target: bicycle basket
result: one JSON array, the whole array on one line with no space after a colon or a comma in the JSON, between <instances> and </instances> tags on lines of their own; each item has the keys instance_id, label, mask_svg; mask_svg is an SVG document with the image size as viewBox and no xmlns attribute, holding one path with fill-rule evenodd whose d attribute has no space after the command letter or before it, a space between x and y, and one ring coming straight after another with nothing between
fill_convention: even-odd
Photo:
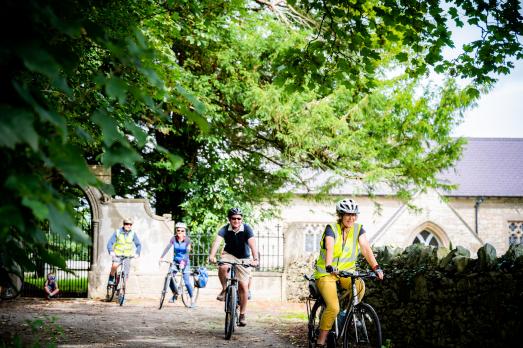
<instances>
[{"instance_id":1,"label":"bicycle basket","mask_svg":"<svg viewBox=\"0 0 523 348\"><path fill-rule=\"evenodd\" d=\"M204 267L198 267L194 272L194 286L200 288L204 288L206 285L208 281L208 273L206 268Z\"/></svg>"}]
</instances>

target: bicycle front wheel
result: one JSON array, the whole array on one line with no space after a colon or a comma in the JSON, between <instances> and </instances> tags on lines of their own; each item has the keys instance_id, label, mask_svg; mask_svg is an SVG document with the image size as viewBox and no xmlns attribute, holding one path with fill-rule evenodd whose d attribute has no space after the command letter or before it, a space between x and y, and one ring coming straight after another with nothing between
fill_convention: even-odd
<instances>
[{"instance_id":1,"label":"bicycle front wheel","mask_svg":"<svg viewBox=\"0 0 523 348\"><path fill-rule=\"evenodd\" d=\"M163 291L162 289L160 300L159 309L163 309L162 308L165 298L169 284L170 280L170 276L169 275L165 277Z\"/></svg>"},{"instance_id":2,"label":"bicycle front wheel","mask_svg":"<svg viewBox=\"0 0 523 348\"><path fill-rule=\"evenodd\" d=\"M17 274L5 271L2 268L2 273L0 281L0 298L4 300L8 300L16 298L20 294L23 284L23 279Z\"/></svg>"},{"instance_id":3,"label":"bicycle front wheel","mask_svg":"<svg viewBox=\"0 0 523 348\"><path fill-rule=\"evenodd\" d=\"M180 280L180 295L182 299L182 301L185 306L185 307L190 308L191 306L191 298L187 290L185 282L183 278L183 273Z\"/></svg>"},{"instance_id":4,"label":"bicycle front wheel","mask_svg":"<svg viewBox=\"0 0 523 348\"><path fill-rule=\"evenodd\" d=\"M125 274L122 274L120 281L121 283L121 288L119 289L118 302L121 307L124 303L125 299L126 283Z\"/></svg>"},{"instance_id":5,"label":"bicycle front wheel","mask_svg":"<svg viewBox=\"0 0 523 348\"><path fill-rule=\"evenodd\" d=\"M236 321L237 291L236 286L232 285L227 288L226 297L226 305L225 328L225 339L229 340L231 337L234 330L234 326Z\"/></svg>"},{"instance_id":6,"label":"bicycle front wheel","mask_svg":"<svg viewBox=\"0 0 523 348\"><path fill-rule=\"evenodd\" d=\"M317 300L314 304L310 312L308 322L308 347L313 348L316 346L316 342L319 334L319 325L321 317L325 309L325 305L322 300Z\"/></svg>"},{"instance_id":7,"label":"bicycle front wheel","mask_svg":"<svg viewBox=\"0 0 523 348\"><path fill-rule=\"evenodd\" d=\"M360 303L348 314L347 323L343 345L344 348L358 348L362 347L369 348L381 348L382 342L381 327L378 316L373 308L368 304L364 303Z\"/></svg>"}]
</instances>

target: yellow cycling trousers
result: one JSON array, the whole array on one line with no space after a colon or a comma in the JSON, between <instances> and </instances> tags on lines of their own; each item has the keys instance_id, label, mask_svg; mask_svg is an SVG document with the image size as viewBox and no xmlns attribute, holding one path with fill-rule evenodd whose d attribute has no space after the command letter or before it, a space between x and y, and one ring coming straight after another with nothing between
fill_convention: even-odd
<instances>
[{"instance_id":1,"label":"yellow cycling trousers","mask_svg":"<svg viewBox=\"0 0 523 348\"><path fill-rule=\"evenodd\" d=\"M320 330L330 330L334 323L335 319L339 312L340 308L337 291L337 282L340 281L341 286L345 289L351 290L351 278L341 278L334 274L330 274L317 279L316 281L318 288L326 304L326 308L320 320ZM360 279L356 279L356 285L359 301L363 298L365 290L365 283Z\"/></svg>"}]
</instances>

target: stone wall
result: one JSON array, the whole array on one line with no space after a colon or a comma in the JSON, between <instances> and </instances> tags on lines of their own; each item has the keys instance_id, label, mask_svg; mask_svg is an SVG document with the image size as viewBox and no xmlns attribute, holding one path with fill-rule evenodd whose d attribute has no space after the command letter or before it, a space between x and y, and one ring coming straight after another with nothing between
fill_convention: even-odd
<instances>
[{"instance_id":1,"label":"stone wall","mask_svg":"<svg viewBox=\"0 0 523 348\"><path fill-rule=\"evenodd\" d=\"M459 247L451 251L415 245L395 256L387 248L380 251L378 258L386 273L386 279L382 282L368 282L365 300L375 308L381 320L384 339L388 339L394 347L508 347L522 346L518 333L522 332L523 326L523 246L512 247L501 258L496 258L496 251L491 245L487 244L478 250L477 258L470 258L470 253L465 248Z\"/></svg>"},{"instance_id":2,"label":"stone wall","mask_svg":"<svg viewBox=\"0 0 523 348\"><path fill-rule=\"evenodd\" d=\"M157 216L152 212L147 200L141 199L110 199L92 191L88 197L95 213L93 244L93 259L89 275L88 296L92 298L105 298L107 281L111 263L111 258L105 246L115 230L121 227L123 218L130 217L134 219L133 229L137 234L142 244L141 258L131 260L131 272L128 282L127 292L130 298L159 298L168 265L164 264L159 265L158 261L169 240L173 236L174 222L169 215L163 216ZM261 272L253 271L254 279L252 288L255 298L283 301L286 297L287 288L285 274L280 272ZM201 297L215 297L219 291L220 285L215 271L211 271L208 286L200 292ZM171 257L172 251L167 255Z\"/></svg>"}]
</instances>

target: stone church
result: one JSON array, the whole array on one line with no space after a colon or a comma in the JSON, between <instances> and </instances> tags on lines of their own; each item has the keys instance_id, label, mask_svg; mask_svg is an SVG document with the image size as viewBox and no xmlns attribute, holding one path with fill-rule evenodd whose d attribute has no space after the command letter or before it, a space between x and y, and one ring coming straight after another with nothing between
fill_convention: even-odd
<instances>
[{"instance_id":1,"label":"stone church","mask_svg":"<svg viewBox=\"0 0 523 348\"><path fill-rule=\"evenodd\" d=\"M294 200L286 207L282 209L281 223L285 236L285 254L287 260L305 256L318 251L320 238L326 225L335 219L335 202L343 198L351 198L356 200L361 208L358 222L363 224L371 243L376 246L392 245L404 248L414 243L448 247L460 245L470 250L473 256L484 243L490 243L495 247L499 256L507 250L510 244L523 243L523 139L493 138L469 138L461 157L452 170L442 173L439 177L441 181L458 185L456 189L450 192L433 190L415 195L412 202L418 209L413 210L393 196L392 192L383 189L371 200L367 195L361 194L357 185L346 184L333 193L332 201L319 203L306 198L310 193L297 192Z\"/></svg>"}]
</instances>

